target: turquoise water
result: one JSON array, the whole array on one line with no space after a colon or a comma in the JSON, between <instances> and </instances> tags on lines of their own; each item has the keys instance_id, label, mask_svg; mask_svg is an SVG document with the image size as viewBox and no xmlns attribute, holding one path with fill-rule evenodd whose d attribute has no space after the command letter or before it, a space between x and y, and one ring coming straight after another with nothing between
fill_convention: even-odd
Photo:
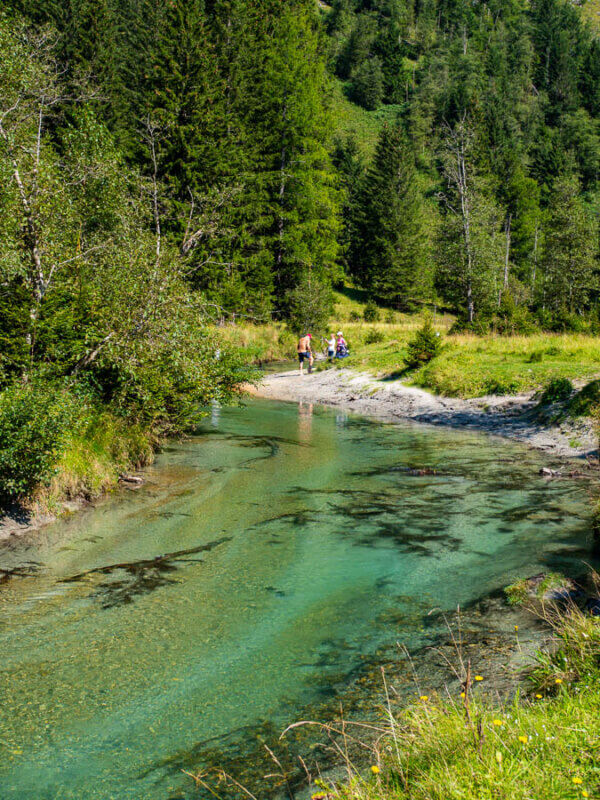
<instances>
[{"instance_id":1,"label":"turquoise water","mask_svg":"<svg viewBox=\"0 0 600 800\"><path fill-rule=\"evenodd\" d=\"M181 773L216 764L264 775L263 764L253 766L263 738L274 737L289 723L327 710L346 694L359 709L361 693L373 691L363 672L385 647L400 642L417 652L431 634L427 611L467 605L521 576L549 568L571 568L589 554L586 489L574 481L545 481L538 476L539 457L515 445L482 436L410 426L383 425L321 408L255 401L244 408L214 411L196 438L168 447L150 471L146 486L44 530L0 554L0 565L31 573L0 585L0 798L26 800L74 799L159 800L197 797L191 780Z\"/></svg>"}]
</instances>

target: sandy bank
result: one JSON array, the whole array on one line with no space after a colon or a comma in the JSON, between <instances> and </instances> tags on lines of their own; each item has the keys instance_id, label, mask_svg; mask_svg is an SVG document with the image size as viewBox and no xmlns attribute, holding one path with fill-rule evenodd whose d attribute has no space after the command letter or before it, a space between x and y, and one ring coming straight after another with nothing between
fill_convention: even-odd
<instances>
[{"instance_id":1,"label":"sandy bank","mask_svg":"<svg viewBox=\"0 0 600 800\"><path fill-rule=\"evenodd\" d=\"M407 386L397 380L379 380L368 374L345 370L332 369L300 377L297 371L268 375L253 393L264 398L298 402L313 402L349 410L387 421L412 420L416 422L485 432L517 440L557 458L596 459L598 452L597 438L590 422L586 418L548 427L540 422L533 413L536 403L532 393L515 396L489 396L466 400L436 396L417 388Z\"/></svg>"}]
</instances>

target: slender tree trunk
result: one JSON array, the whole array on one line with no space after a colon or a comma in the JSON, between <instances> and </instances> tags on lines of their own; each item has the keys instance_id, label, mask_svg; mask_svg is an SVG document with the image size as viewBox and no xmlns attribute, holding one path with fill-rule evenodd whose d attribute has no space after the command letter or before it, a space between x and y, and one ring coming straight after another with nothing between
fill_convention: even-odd
<instances>
[{"instance_id":1,"label":"slender tree trunk","mask_svg":"<svg viewBox=\"0 0 600 800\"><path fill-rule=\"evenodd\" d=\"M276 261L276 272L278 280L281 281L283 269L284 229L285 229L284 208L286 185L286 177L285 173L287 157L286 140L287 116L287 100L285 97L282 112L283 129L280 159L280 171L279 202L280 212L277 226L278 230L279 243Z\"/></svg>"},{"instance_id":2,"label":"slender tree trunk","mask_svg":"<svg viewBox=\"0 0 600 800\"><path fill-rule=\"evenodd\" d=\"M532 285L532 296L535 301L535 289L536 283L537 263L538 240L539 232L539 224L536 223L534 239L533 260Z\"/></svg>"},{"instance_id":3,"label":"slender tree trunk","mask_svg":"<svg viewBox=\"0 0 600 800\"><path fill-rule=\"evenodd\" d=\"M509 214L506 221L505 228L505 235L506 239L503 282L498 295L498 306L500 309L503 293L508 291L509 280L510 258L511 236L511 231L512 215Z\"/></svg>"},{"instance_id":4,"label":"slender tree trunk","mask_svg":"<svg viewBox=\"0 0 600 800\"><path fill-rule=\"evenodd\" d=\"M30 325L25 337L30 359L30 367L33 361L35 346L35 331L39 315L40 307L48 287L43 268L42 259L39 243L37 227L35 223L33 208L23 182L18 164L13 152L10 140L2 124L0 124L0 138L4 141L11 165L13 176L17 189L23 214L22 235L23 243L29 255L30 264L29 277L29 282L32 293L32 303L29 311Z\"/></svg>"}]
</instances>

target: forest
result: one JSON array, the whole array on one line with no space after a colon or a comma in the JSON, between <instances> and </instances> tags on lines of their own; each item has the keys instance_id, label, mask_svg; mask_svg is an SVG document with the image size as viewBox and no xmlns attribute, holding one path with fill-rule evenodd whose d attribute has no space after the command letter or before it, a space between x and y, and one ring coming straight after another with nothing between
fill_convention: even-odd
<instances>
[{"instance_id":1,"label":"forest","mask_svg":"<svg viewBox=\"0 0 600 800\"><path fill-rule=\"evenodd\" d=\"M0 16L0 446L3 494L17 498L51 473L68 437L95 442L104 455L117 430L124 432L117 462L143 460L148 437L186 430L202 405L231 399L251 373L242 352L222 338L218 324L305 320L308 307L315 325L330 314L332 289L350 281L379 303L406 312L435 307L455 314L457 330L474 332L597 331L600 254L600 38L580 8L567 0L333 0L332 5L300 0L5 0ZM339 115L340 101L371 116L373 141L366 147Z\"/></svg>"}]
</instances>

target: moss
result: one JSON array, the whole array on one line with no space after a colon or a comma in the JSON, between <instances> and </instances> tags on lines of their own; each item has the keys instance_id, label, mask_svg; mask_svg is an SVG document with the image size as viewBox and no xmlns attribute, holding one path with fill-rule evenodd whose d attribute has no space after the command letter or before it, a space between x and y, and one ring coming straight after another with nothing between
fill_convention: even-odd
<instances>
[{"instance_id":1,"label":"moss","mask_svg":"<svg viewBox=\"0 0 600 800\"><path fill-rule=\"evenodd\" d=\"M509 605L521 605L527 600L528 594L528 587L527 580L522 579L504 588L504 592Z\"/></svg>"},{"instance_id":2,"label":"moss","mask_svg":"<svg viewBox=\"0 0 600 800\"><path fill-rule=\"evenodd\" d=\"M588 416L600 417L600 380L594 380L581 389L572 399L569 403L566 410L568 415L573 417Z\"/></svg>"}]
</instances>

